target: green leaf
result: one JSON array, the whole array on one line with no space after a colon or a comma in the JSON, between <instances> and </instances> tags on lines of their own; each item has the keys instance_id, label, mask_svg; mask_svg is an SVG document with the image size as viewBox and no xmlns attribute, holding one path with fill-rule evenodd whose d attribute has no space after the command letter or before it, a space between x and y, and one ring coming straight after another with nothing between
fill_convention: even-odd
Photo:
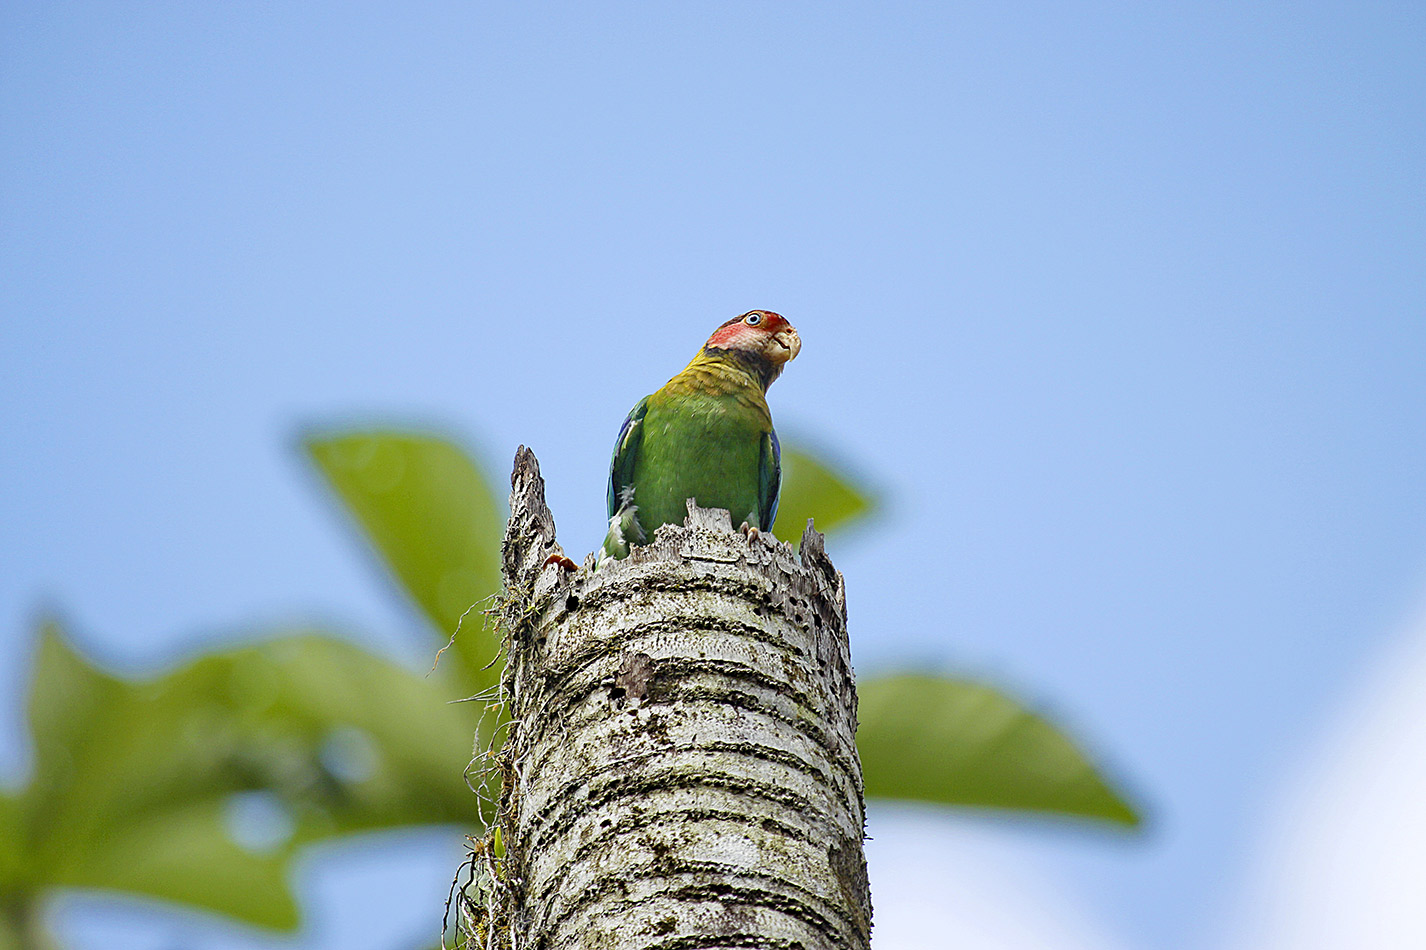
<instances>
[{"instance_id":1,"label":"green leaf","mask_svg":"<svg viewBox=\"0 0 1426 950\"><path fill-rule=\"evenodd\" d=\"M471 682L481 688L498 680L498 668L484 669L498 654L500 643L481 612L501 584L499 556L505 513L488 480L468 454L441 438L393 431L368 431L306 438L305 447L391 571L444 638L460 632L452 646Z\"/></svg>"},{"instance_id":2,"label":"green leaf","mask_svg":"<svg viewBox=\"0 0 1426 950\"><path fill-rule=\"evenodd\" d=\"M0 791L0 894L13 894L21 892L24 888L26 873L21 841L23 832L21 818L20 799L15 795Z\"/></svg>"},{"instance_id":3,"label":"green leaf","mask_svg":"<svg viewBox=\"0 0 1426 950\"><path fill-rule=\"evenodd\" d=\"M477 807L459 773L468 756L475 710L443 702L448 688L338 639L308 633L287 636L203 657L148 681L131 681L104 674L71 648L55 623L45 625L30 691L30 723L35 749L34 776L5 822L16 827L26 892L66 886L112 889L189 903L265 927L293 928L297 909L287 885L288 864L300 844L369 827L474 821ZM231 836L227 808L236 792L269 790L292 818L292 836L262 854L243 848Z\"/></svg>"},{"instance_id":4,"label":"green leaf","mask_svg":"<svg viewBox=\"0 0 1426 950\"><path fill-rule=\"evenodd\" d=\"M223 801L209 800L163 809L114 830L109 838L99 840L83 861L72 867L62 883L69 886L125 891L212 910L256 926L291 932L299 925L299 910L287 880L292 848L261 854L246 850L233 841L225 829Z\"/></svg>"},{"instance_id":5,"label":"green leaf","mask_svg":"<svg viewBox=\"0 0 1426 950\"><path fill-rule=\"evenodd\" d=\"M981 684L926 674L904 674L869 679L859 684L858 740L867 796L984 807L1046 812L1100 819L1132 827L1141 822L1138 813L1100 773L1079 746L1055 726L994 689Z\"/></svg>"},{"instance_id":6,"label":"green leaf","mask_svg":"<svg viewBox=\"0 0 1426 950\"><path fill-rule=\"evenodd\" d=\"M781 457L782 486L774 534L782 540L798 546L809 518L813 518L816 529L824 533L839 529L867 516L874 510L875 503L871 493L866 487L858 485L845 473L837 470L804 447L784 444Z\"/></svg>"}]
</instances>

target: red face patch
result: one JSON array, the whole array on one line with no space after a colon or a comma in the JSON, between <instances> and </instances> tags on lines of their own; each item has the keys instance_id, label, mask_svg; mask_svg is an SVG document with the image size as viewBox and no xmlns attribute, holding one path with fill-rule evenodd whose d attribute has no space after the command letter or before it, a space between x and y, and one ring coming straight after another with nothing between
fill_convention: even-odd
<instances>
[{"instance_id":1,"label":"red face patch","mask_svg":"<svg viewBox=\"0 0 1426 950\"><path fill-rule=\"evenodd\" d=\"M707 341L706 346L721 349L756 349L766 339L788 324L782 316L770 311L754 310L729 320L720 326Z\"/></svg>"}]
</instances>

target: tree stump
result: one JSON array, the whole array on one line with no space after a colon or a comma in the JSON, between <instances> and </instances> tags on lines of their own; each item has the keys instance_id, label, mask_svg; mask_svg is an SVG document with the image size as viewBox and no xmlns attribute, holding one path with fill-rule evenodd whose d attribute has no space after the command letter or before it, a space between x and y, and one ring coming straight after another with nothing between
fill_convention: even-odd
<instances>
[{"instance_id":1,"label":"tree stump","mask_svg":"<svg viewBox=\"0 0 1426 950\"><path fill-rule=\"evenodd\" d=\"M726 510L690 508L684 526L666 526L626 558L593 571L593 554L577 572L549 560L562 555L534 454L521 446L512 475L511 516L502 548L509 658L503 683L511 721L499 759L504 777L497 818L499 894L489 932L511 950L694 950L698 948L777 948L781 950L866 950L870 944L871 910L864 855L862 777L855 744L856 696L847 640L844 583L809 521L799 556L768 533L753 541L733 530Z\"/></svg>"}]
</instances>

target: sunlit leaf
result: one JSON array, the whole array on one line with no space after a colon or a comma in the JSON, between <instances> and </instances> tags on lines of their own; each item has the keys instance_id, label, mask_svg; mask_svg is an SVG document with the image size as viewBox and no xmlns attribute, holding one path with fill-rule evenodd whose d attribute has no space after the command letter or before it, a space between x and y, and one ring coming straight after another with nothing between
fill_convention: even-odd
<instances>
[{"instance_id":1,"label":"sunlit leaf","mask_svg":"<svg viewBox=\"0 0 1426 950\"><path fill-rule=\"evenodd\" d=\"M868 796L947 804L1048 812L1099 819L1131 826L1139 824L1139 814L1096 768L1079 746L1051 723L992 688L978 683L923 674L903 674L859 681L858 742Z\"/></svg>"},{"instance_id":2,"label":"sunlit leaf","mask_svg":"<svg viewBox=\"0 0 1426 950\"><path fill-rule=\"evenodd\" d=\"M494 668L482 671L498 653L499 644L480 612L501 585L499 555L505 512L485 476L469 456L449 442L433 436L391 431L367 431L306 438L306 448L383 560L444 638L460 630L452 649L465 667L469 681L484 687L499 678Z\"/></svg>"},{"instance_id":3,"label":"sunlit leaf","mask_svg":"<svg viewBox=\"0 0 1426 950\"><path fill-rule=\"evenodd\" d=\"M292 928L298 920L286 878L295 848L317 839L366 828L475 820L476 806L459 773L468 753L476 709L444 703L443 690L416 674L344 641L309 633L291 635L209 655L149 680L131 682L100 671L70 647L54 623L44 626L28 702L35 763L32 780L2 820L22 831L0 847L19 846L26 892L59 886L103 888L178 900L267 927ZM234 841L225 811L234 793L258 789L272 793L292 817L293 835L272 850L257 854Z\"/></svg>"},{"instance_id":4,"label":"sunlit leaf","mask_svg":"<svg viewBox=\"0 0 1426 950\"><path fill-rule=\"evenodd\" d=\"M774 535L795 545L799 544L809 518L813 518L817 529L825 533L844 527L870 514L875 504L871 493L866 487L857 485L847 473L840 471L805 448L784 442L781 455L782 485Z\"/></svg>"}]
</instances>

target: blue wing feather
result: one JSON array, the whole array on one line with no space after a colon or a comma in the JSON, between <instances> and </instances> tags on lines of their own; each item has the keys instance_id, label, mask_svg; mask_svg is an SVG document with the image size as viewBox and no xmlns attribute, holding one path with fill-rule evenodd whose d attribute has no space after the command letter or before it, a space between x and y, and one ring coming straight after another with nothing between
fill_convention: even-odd
<instances>
[{"instance_id":1,"label":"blue wing feather","mask_svg":"<svg viewBox=\"0 0 1426 950\"><path fill-rule=\"evenodd\" d=\"M759 508L760 530L771 532L775 522L780 494L781 471L780 462L780 444L775 430L769 428L763 439L760 456L759 485Z\"/></svg>"},{"instance_id":2,"label":"blue wing feather","mask_svg":"<svg viewBox=\"0 0 1426 950\"><path fill-rule=\"evenodd\" d=\"M611 460L609 483L607 493L607 516L612 518L619 510L621 493L631 485L639 450L642 444L643 432L642 422L645 416L649 397L645 396L637 402L624 421L618 435Z\"/></svg>"}]
</instances>

